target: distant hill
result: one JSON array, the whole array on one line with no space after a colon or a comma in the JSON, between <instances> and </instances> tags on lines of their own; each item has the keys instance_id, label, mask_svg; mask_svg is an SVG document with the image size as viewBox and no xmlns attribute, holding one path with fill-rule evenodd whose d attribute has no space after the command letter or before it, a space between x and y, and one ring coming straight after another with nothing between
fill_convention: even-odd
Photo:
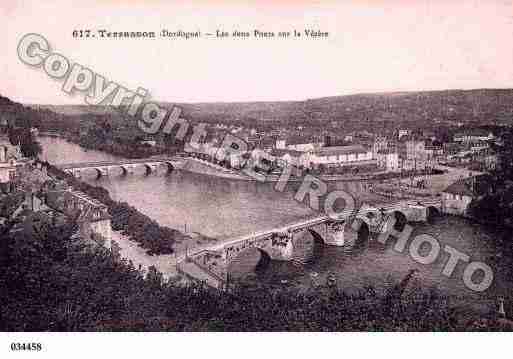
<instances>
[{"instance_id":1,"label":"distant hill","mask_svg":"<svg viewBox=\"0 0 513 359\"><path fill-rule=\"evenodd\" d=\"M468 124L513 124L513 89L479 89L477 90L457 90L361 94L311 99L302 101L264 102L204 103L177 104L182 107L184 117L193 120L209 122L242 120L247 121L262 120L298 123L327 120L341 122L369 122L380 121L409 124L421 123ZM49 109L58 113L73 115L91 113L99 115L116 111L111 108L103 106L71 105L56 106L52 105L37 105L41 109ZM162 106L171 107L176 104L162 102Z\"/></svg>"}]
</instances>

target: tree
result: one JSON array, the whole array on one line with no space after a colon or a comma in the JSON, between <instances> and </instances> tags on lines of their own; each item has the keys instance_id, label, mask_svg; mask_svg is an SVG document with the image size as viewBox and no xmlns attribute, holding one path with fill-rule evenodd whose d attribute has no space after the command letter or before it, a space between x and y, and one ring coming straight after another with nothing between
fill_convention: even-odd
<instances>
[{"instance_id":1,"label":"tree","mask_svg":"<svg viewBox=\"0 0 513 359\"><path fill-rule=\"evenodd\" d=\"M22 153L25 157L32 158L37 158L40 153L41 155L42 151L42 147L39 142L35 140L31 134L29 134L29 136L23 138L20 145L20 149Z\"/></svg>"},{"instance_id":2,"label":"tree","mask_svg":"<svg viewBox=\"0 0 513 359\"><path fill-rule=\"evenodd\" d=\"M14 146L20 145L20 149L22 153L25 157L31 158L35 158L42 153L42 148L41 146L34 137L29 127L10 127L8 131L8 135L10 143Z\"/></svg>"}]
</instances>

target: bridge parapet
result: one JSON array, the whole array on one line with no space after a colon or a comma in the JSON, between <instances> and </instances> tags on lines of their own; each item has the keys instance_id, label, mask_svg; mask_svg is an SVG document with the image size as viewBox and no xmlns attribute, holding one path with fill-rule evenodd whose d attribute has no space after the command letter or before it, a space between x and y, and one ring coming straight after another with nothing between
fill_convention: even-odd
<instances>
[{"instance_id":1,"label":"bridge parapet","mask_svg":"<svg viewBox=\"0 0 513 359\"><path fill-rule=\"evenodd\" d=\"M167 171L170 172L177 168L182 168L184 160L179 158L153 158L149 159L142 159L98 162L62 164L56 166L67 173L69 173L80 179L81 171L90 170L95 170L98 174L99 177L108 176L112 170L121 168L124 175L134 173L135 168L138 166L145 166L147 174L156 173L159 167L163 165L167 166Z\"/></svg>"},{"instance_id":2,"label":"bridge parapet","mask_svg":"<svg viewBox=\"0 0 513 359\"><path fill-rule=\"evenodd\" d=\"M303 263L307 262L316 255L316 248L323 245L350 246L358 245L370 239L370 232L381 232L386 231L387 220L389 215L401 216L406 221L426 221L430 208L441 208L441 202L436 200L419 202L405 201L379 208L368 206L362 209L357 213L347 212L337 220L324 216L313 218L297 223L292 223L281 228L252 234L229 242L213 251L204 250L194 255L194 262L207 271L213 273L219 278L227 278L230 264L237 261L241 253L251 248L257 248L261 253L261 258L257 266L258 267L272 260L290 261Z\"/></svg>"},{"instance_id":3,"label":"bridge parapet","mask_svg":"<svg viewBox=\"0 0 513 359\"><path fill-rule=\"evenodd\" d=\"M122 170L124 175L134 174L134 170L136 166L137 165L132 164L125 164L127 165L122 165L120 166Z\"/></svg>"},{"instance_id":4,"label":"bridge parapet","mask_svg":"<svg viewBox=\"0 0 513 359\"><path fill-rule=\"evenodd\" d=\"M282 260L286 260L290 259L291 243L293 236L291 232L274 232L266 235L252 238L247 238L235 243L229 244L223 248L223 259L228 262L239 255L243 251L249 248L255 248L263 250L273 259Z\"/></svg>"}]
</instances>

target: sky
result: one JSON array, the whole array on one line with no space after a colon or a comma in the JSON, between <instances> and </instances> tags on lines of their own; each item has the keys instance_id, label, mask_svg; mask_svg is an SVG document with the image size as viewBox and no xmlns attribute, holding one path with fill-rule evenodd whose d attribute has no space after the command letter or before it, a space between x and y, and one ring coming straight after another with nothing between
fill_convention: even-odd
<instances>
[{"instance_id":1,"label":"sky","mask_svg":"<svg viewBox=\"0 0 513 359\"><path fill-rule=\"evenodd\" d=\"M132 90L142 87L148 89L151 99L172 102L188 102L293 100L369 92L488 88L513 88L513 1L496 1L352 0L346 1L324 0L284 0L244 1L222 0L180 1L148 0L97 0L81 1L1 0L0 5L0 42L3 46L0 56L0 94L22 103L56 104L84 104L84 95L67 95L61 90L62 82L52 79L41 69L25 65L17 57L16 48L22 36L28 33L38 33L47 38L53 50ZM213 38L189 39L75 39L71 34L78 29L121 31L199 31L205 33L260 30L273 32L312 29L330 33L328 38L253 39Z\"/></svg>"}]
</instances>

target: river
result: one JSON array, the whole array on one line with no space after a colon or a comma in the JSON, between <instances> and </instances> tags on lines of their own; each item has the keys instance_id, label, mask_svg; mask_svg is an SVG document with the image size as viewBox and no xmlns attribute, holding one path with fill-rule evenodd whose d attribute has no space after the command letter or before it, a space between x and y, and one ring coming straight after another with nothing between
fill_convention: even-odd
<instances>
[{"instance_id":1,"label":"river","mask_svg":"<svg viewBox=\"0 0 513 359\"><path fill-rule=\"evenodd\" d=\"M436 289L441 293L475 309L485 312L494 308L496 295L508 296L513 288L510 271L511 263L503 255L510 247L509 237L506 241L498 241L504 235L495 229L475 224L465 219L453 217L442 217L430 224L415 225L414 234L428 233L437 238L442 247L449 245L468 255L471 259L486 262L494 270L494 281L489 289L481 293L473 292L464 286L462 279L463 265L458 265L450 278L443 276L442 270L449 256L443 251L435 262L429 265L417 264L409 255L407 250L403 253L397 253L389 246L380 246L373 242L363 251L356 253L349 253L338 247L325 247L322 258L304 267L293 266L290 262L273 262L268 270L254 279L281 285L295 285L305 287L325 282L329 272L334 274L340 287L349 292L368 286L383 290L398 282L412 269L419 270L412 285ZM121 171L97 180L95 173L86 174L84 180L107 189L115 200L128 202L160 224L191 233L196 232L219 239L223 239L285 224L314 214L310 209L294 200L294 192L290 190L282 193L276 192L271 184L228 180L178 171L166 174L164 168L159 174L145 176L142 168L132 176L121 176ZM117 157L101 152L83 149L60 138L41 137L40 141L44 150L42 157L52 163L107 161ZM131 255L140 256L143 263L160 262L159 269L166 270L167 258L146 257L141 249L131 244ZM345 183L337 185L343 189L349 187L364 199L367 195L357 183Z\"/></svg>"}]
</instances>

